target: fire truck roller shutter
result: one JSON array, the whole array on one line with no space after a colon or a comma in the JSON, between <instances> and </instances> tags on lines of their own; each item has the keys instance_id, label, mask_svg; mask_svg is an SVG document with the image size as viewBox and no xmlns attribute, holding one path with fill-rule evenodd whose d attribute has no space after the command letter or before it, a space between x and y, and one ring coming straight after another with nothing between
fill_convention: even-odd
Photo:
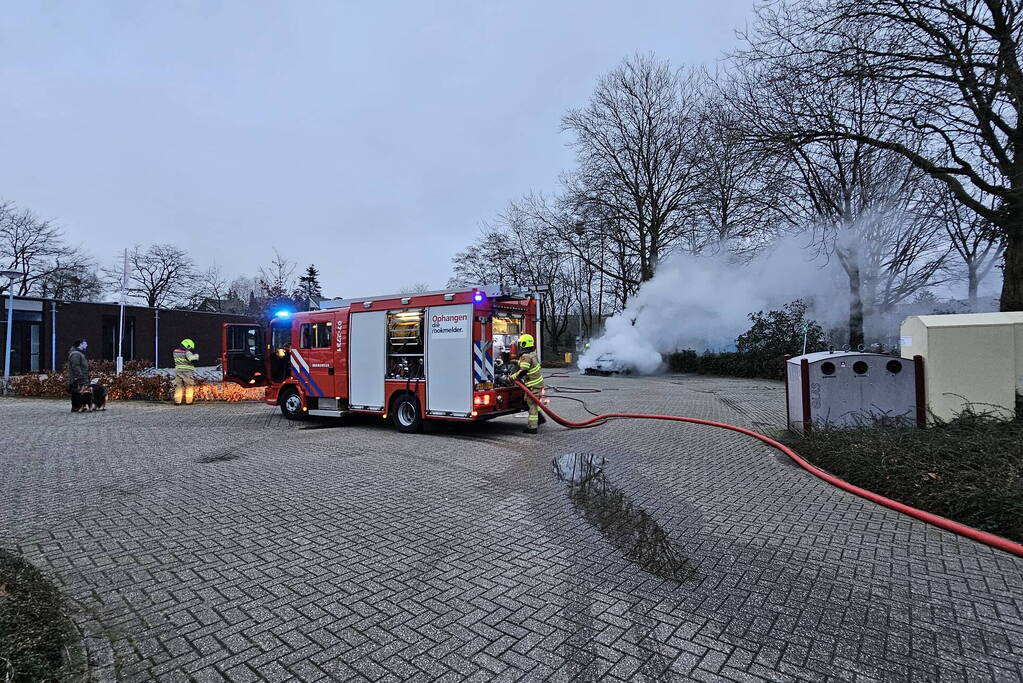
<instances>
[{"instance_id":1,"label":"fire truck roller shutter","mask_svg":"<svg viewBox=\"0 0 1023 683\"><path fill-rule=\"evenodd\" d=\"M473 386L473 306L469 304L431 307L427 309L427 404L426 409L428 413L467 416L472 412Z\"/></svg>"},{"instance_id":2,"label":"fire truck roller shutter","mask_svg":"<svg viewBox=\"0 0 1023 683\"><path fill-rule=\"evenodd\" d=\"M386 311L371 311L351 314L349 325L349 403L353 408L363 409L384 410L384 380L386 372Z\"/></svg>"}]
</instances>

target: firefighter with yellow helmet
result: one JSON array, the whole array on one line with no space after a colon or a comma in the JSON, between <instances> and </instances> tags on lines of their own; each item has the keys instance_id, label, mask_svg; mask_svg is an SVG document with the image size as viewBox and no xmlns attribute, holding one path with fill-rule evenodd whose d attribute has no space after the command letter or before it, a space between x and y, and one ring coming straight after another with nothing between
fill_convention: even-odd
<instances>
[{"instance_id":1,"label":"firefighter with yellow helmet","mask_svg":"<svg viewBox=\"0 0 1023 683\"><path fill-rule=\"evenodd\" d=\"M518 359L519 370L511 375L512 379L521 379L522 383L534 394L539 396L544 388L544 379L540 362L535 349L535 341L532 335L524 334L519 337L518 345L522 352ZM538 431L538 425L546 421L540 412L538 404L527 395L525 399L529 413L528 426L523 432L536 435Z\"/></svg>"},{"instance_id":2,"label":"firefighter with yellow helmet","mask_svg":"<svg viewBox=\"0 0 1023 683\"><path fill-rule=\"evenodd\" d=\"M173 354L175 374L174 404L179 405L183 403L190 406L193 402L195 381L194 376L194 362L199 359L199 355L194 353L195 345L194 340L186 339L182 340L179 347L174 350Z\"/></svg>"}]
</instances>

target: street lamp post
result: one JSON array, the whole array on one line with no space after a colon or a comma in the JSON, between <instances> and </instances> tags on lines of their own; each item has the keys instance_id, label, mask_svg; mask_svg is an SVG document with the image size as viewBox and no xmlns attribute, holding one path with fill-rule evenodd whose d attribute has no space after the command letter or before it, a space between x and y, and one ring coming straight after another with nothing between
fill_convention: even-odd
<instances>
[{"instance_id":1,"label":"street lamp post","mask_svg":"<svg viewBox=\"0 0 1023 683\"><path fill-rule=\"evenodd\" d=\"M4 372L2 393L5 397L8 391L10 372L10 363L12 344L13 310L14 292L14 279L25 274L21 272L13 270L2 270L0 275L9 278L7 310L6 339L5 352Z\"/></svg>"}]
</instances>

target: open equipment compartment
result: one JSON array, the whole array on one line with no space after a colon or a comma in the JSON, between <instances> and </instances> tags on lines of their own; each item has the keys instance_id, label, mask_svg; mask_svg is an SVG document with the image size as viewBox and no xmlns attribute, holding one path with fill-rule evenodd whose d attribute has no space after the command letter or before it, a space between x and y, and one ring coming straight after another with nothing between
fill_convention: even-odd
<instances>
[{"instance_id":1,"label":"open equipment compartment","mask_svg":"<svg viewBox=\"0 0 1023 683\"><path fill-rule=\"evenodd\" d=\"M387 312L387 379L417 380L425 378L425 347L423 331L423 325L425 313L424 309L404 309Z\"/></svg>"}]
</instances>

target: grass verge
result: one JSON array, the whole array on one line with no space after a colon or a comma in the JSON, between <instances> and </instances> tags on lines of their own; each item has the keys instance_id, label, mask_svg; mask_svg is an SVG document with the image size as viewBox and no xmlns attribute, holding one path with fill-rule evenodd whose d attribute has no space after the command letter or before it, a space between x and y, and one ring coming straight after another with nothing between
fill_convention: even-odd
<instances>
[{"instance_id":1,"label":"grass verge","mask_svg":"<svg viewBox=\"0 0 1023 683\"><path fill-rule=\"evenodd\" d=\"M69 636L66 626L63 601L59 592L39 571L19 555L0 549L0 683L15 683L62 680L67 672L64 667L64 652Z\"/></svg>"},{"instance_id":2,"label":"grass verge","mask_svg":"<svg viewBox=\"0 0 1023 683\"><path fill-rule=\"evenodd\" d=\"M853 484L906 504L1018 542L1023 542L1023 419L1007 422L996 421L986 414L967 412L950 421L938 423L926 430L884 424L850 429L817 429L806 437L787 434L782 440L803 457L819 467Z\"/></svg>"}]
</instances>

